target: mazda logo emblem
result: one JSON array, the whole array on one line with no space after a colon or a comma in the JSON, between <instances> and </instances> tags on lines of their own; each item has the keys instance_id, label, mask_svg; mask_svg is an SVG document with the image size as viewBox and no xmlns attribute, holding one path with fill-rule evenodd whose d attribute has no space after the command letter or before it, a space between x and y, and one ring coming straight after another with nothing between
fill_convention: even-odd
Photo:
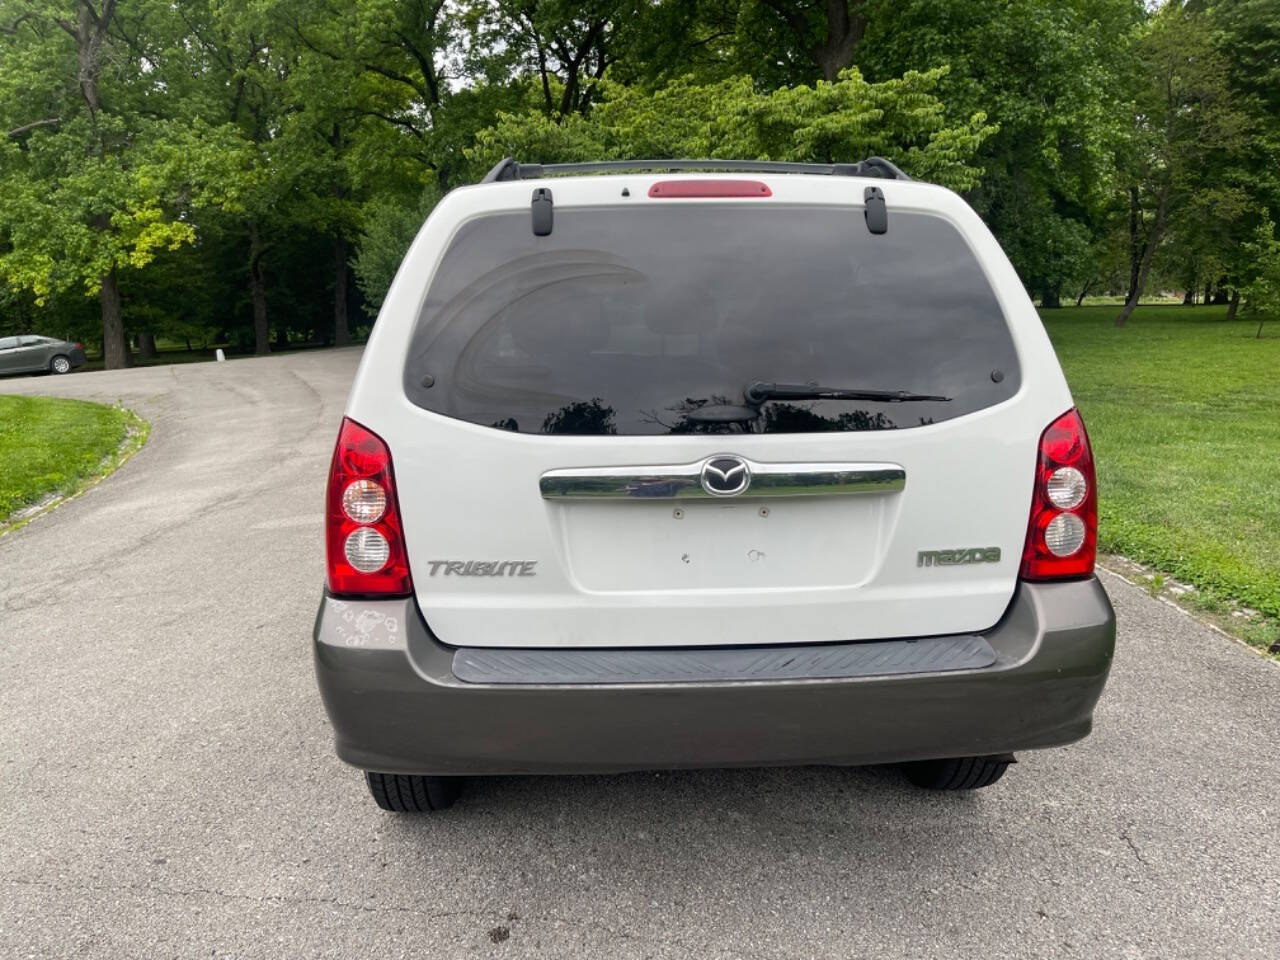
<instances>
[{"instance_id":1,"label":"mazda logo emblem","mask_svg":"<svg viewBox=\"0 0 1280 960\"><path fill-rule=\"evenodd\" d=\"M747 464L742 458L734 456L716 456L705 462L701 471L701 485L709 495L724 497L733 496L743 493L750 484L751 476Z\"/></svg>"}]
</instances>

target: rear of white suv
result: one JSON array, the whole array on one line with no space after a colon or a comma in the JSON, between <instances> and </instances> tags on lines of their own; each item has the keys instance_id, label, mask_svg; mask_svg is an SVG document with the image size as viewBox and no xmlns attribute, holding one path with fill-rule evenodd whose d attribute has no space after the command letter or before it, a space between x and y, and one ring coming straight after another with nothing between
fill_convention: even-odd
<instances>
[{"instance_id":1,"label":"rear of white suv","mask_svg":"<svg viewBox=\"0 0 1280 960\"><path fill-rule=\"evenodd\" d=\"M448 194L419 233L388 294L354 384L330 474L327 588L315 629L318 677L342 758L366 771L375 799L387 810L424 810L449 805L462 775L756 764L899 762L924 787L977 787L997 780L1017 750L1066 743L1086 734L1110 664L1115 618L1093 571L1097 492L1087 437L1039 318L995 240L962 199L877 161L833 167L718 162L532 167L504 162L481 184Z\"/></svg>"}]
</instances>

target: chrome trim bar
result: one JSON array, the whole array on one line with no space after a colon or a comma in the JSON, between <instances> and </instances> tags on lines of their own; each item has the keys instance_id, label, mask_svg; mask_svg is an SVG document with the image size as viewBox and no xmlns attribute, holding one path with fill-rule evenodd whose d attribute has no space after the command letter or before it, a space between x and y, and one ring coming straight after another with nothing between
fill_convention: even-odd
<instances>
[{"instance_id":1,"label":"chrome trim bar","mask_svg":"<svg viewBox=\"0 0 1280 960\"><path fill-rule=\"evenodd\" d=\"M696 499L749 499L896 493L905 488L906 473L900 465L885 463L759 463L742 458L750 471L750 482L745 490L731 498L704 490L701 477L706 463L719 458L714 455L691 464L557 469L542 473L539 483L542 497L549 500L673 500Z\"/></svg>"}]
</instances>

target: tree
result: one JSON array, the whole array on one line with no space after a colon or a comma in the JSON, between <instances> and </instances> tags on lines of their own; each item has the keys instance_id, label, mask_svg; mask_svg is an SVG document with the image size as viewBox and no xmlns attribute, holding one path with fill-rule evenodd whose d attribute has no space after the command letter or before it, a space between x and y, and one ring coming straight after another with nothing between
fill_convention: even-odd
<instances>
[{"instance_id":1,"label":"tree","mask_svg":"<svg viewBox=\"0 0 1280 960\"><path fill-rule=\"evenodd\" d=\"M1250 122L1230 90L1227 63L1213 45L1203 42L1208 31L1203 12L1171 2L1156 12L1138 49L1144 82L1137 92L1134 149L1129 159L1128 228L1131 272L1127 300L1114 325L1125 325L1145 289L1156 254L1177 211L1188 205L1199 190L1208 191L1219 214L1225 217L1245 206L1242 188L1224 176L1235 153L1245 144Z\"/></svg>"},{"instance_id":2,"label":"tree","mask_svg":"<svg viewBox=\"0 0 1280 960\"><path fill-rule=\"evenodd\" d=\"M436 134L447 112L441 108L451 96L451 86L461 80L462 5L438 0L356 0L352 3L283 0L272 5L268 14L286 36L316 60L310 67L312 76L333 78L346 85L344 105L354 116L378 119L386 128L379 144L385 155L367 154L381 171L397 167L402 179L420 178L422 169L434 173L442 187L450 181L450 170L434 147Z\"/></svg>"},{"instance_id":3,"label":"tree","mask_svg":"<svg viewBox=\"0 0 1280 960\"><path fill-rule=\"evenodd\" d=\"M764 89L823 81L834 82L847 67L861 64L859 54L868 26L868 0L742 0L729 4L713 0L662 0L643 15L648 34L664 36L661 59L673 59L681 65L679 72L686 72L693 66L702 79L721 79L728 75L751 74ZM655 45L650 41L644 49L652 53Z\"/></svg>"},{"instance_id":4,"label":"tree","mask_svg":"<svg viewBox=\"0 0 1280 960\"><path fill-rule=\"evenodd\" d=\"M976 0L868 0L863 9L868 28L854 58L871 80L897 75L912 67L948 65L949 71L937 90L951 118L962 118L982 109L1000 129L981 144L975 162L985 170L980 183L966 195L997 236L1031 294L1047 306L1055 305L1066 290L1078 292L1097 272L1089 251L1109 229L1113 211L1117 157L1129 138L1129 101L1138 78L1131 55L1136 29L1144 14L1138 0L1012 0L997 4Z\"/></svg>"},{"instance_id":5,"label":"tree","mask_svg":"<svg viewBox=\"0 0 1280 960\"><path fill-rule=\"evenodd\" d=\"M1280 315L1280 240L1276 236L1276 227L1265 210L1251 240L1243 245L1244 252L1250 277L1241 289L1247 304L1259 313L1259 323L1255 337L1261 338L1264 323L1267 317Z\"/></svg>"},{"instance_id":6,"label":"tree","mask_svg":"<svg viewBox=\"0 0 1280 960\"><path fill-rule=\"evenodd\" d=\"M289 283L287 274L311 268L314 259L285 268L285 249L325 234L329 236L325 258L332 264L334 338L345 343L350 338L347 317L348 236L354 235L356 211L346 159L359 118L347 91L360 69L339 55L318 63L273 5L237 0L212 5L208 0L182 0L177 6L185 28L179 43L167 49L162 71L181 92L186 114L209 118L218 125L222 176L217 193L206 196L197 211L201 225L208 233L238 237L252 318L254 352L269 353L273 326L278 346L286 345L296 315L274 315L269 307L271 283ZM309 324L316 339L328 341L327 325Z\"/></svg>"},{"instance_id":7,"label":"tree","mask_svg":"<svg viewBox=\"0 0 1280 960\"><path fill-rule=\"evenodd\" d=\"M120 274L144 268L159 250L193 241L195 231L180 215L183 196L191 191L186 156L194 140L191 128L181 129L149 109L158 92L134 49L124 39L140 28L150 9L140 10L135 21L123 22L115 0L104 0L99 8L87 1L24 0L0 5L0 131L0 196L0 279L14 287L32 291L39 306L56 292L77 288L99 300L105 365L111 369L130 363L120 295Z\"/></svg>"},{"instance_id":8,"label":"tree","mask_svg":"<svg viewBox=\"0 0 1280 960\"><path fill-rule=\"evenodd\" d=\"M801 47L807 52L820 71L823 79L835 83L841 72L853 64L856 50L866 31L865 0L824 0L820 2L795 3L784 0L764 0L764 4L787 28Z\"/></svg>"},{"instance_id":9,"label":"tree","mask_svg":"<svg viewBox=\"0 0 1280 960\"><path fill-rule=\"evenodd\" d=\"M507 64L536 79L546 115L557 118L588 109L607 70L618 60L617 38L641 11L637 0L592 0L586 3L563 0L498 0L477 5L486 12L473 20L473 63L484 68L490 63Z\"/></svg>"},{"instance_id":10,"label":"tree","mask_svg":"<svg viewBox=\"0 0 1280 960\"><path fill-rule=\"evenodd\" d=\"M934 93L946 69L906 75L876 84L868 83L856 69L849 69L835 83L785 88L769 93L758 93L746 76L705 85L680 80L654 92L602 82L602 100L587 117L570 116L557 123L539 112L499 115L497 124L477 135L476 147L469 153L480 169L505 155L535 156L548 161L658 157L744 158L831 162L878 154L890 154L915 175L959 189L973 188L982 173L971 161L983 140L996 130L980 112L960 123L947 123L943 106Z\"/></svg>"},{"instance_id":11,"label":"tree","mask_svg":"<svg viewBox=\"0 0 1280 960\"><path fill-rule=\"evenodd\" d=\"M220 232L240 231L244 245L244 262L252 309L255 354L270 352L270 323L267 294L268 260L275 234L292 215L287 208L298 173L295 155L283 150L278 139L284 112L283 83L289 71L291 51L280 47L271 36L269 21L260 8L242 0L216 5L204 0L180 0L177 9L187 30L167 52L164 74L185 81L183 102L188 112L210 119L220 129L221 164L227 174L217 195L204 204L201 213L205 227Z\"/></svg>"},{"instance_id":12,"label":"tree","mask_svg":"<svg viewBox=\"0 0 1280 960\"><path fill-rule=\"evenodd\" d=\"M379 198L371 202L365 213L365 228L353 266L357 281L366 301L366 309L372 316L376 314L411 242L440 196L438 189L429 184L416 203L408 203L398 198Z\"/></svg>"},{"instance_id":13,"label":"tree","mask_svg":"<svg viewBox=\"0 0 1280 960\"><path fill-rule=\"evenodd\" d=\"M1240 300L1239 279L1251 266L1240 259L1243 243L1253 237L1263 218L1259 211L1280 209L1280 85L1280 19L1274 0L1212 0L1205 4L1206 15L1212 27L1212 41L1220 57L1226 64L1229 84L1239 109L1246 113L1252 122L1248 138L1232 158L1232 174L1247 198L1244 213L1222 241L1221 253L1228 279L1238 283L1230 298L1229 318L1234 316Z\"/></svg>"},{"instance_id":14,"label":"tree","mask_svg":"<svg viewBox=\"0 0 1280 960\"><path fill-rule=\"evenodd\" d=\"M544 161L667 155L849 161L884 153L914 175L960 189L996 234L1031 294L1047 307L1103 287L1129 293L1122 324L1146 286L1169 284L1239 301L1241 288L1261 274L1255 249L1261 209L1280 210L1280 25L1273 0L1171 0L1160 7L1138 0L476 0L0 0L0 325L68 332L102 343L110 366L127 362L130 335L147 351L154 336L263 351L298 338L341 342L383 295L405 246L438 196L478 177L503 154Z\"/></svg>"}]
</instances>

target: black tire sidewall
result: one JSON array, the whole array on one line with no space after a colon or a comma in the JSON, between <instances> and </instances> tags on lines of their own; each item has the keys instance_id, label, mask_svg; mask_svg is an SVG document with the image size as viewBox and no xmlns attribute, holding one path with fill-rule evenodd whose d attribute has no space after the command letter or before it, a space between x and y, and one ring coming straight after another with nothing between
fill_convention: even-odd
<instances>
[{"instance_id":1,"label":"black tire sidewall","mask_svg":"<svg viewBox=\"0 0 1280 960\"><path fill-rule=\"evenodd\" d=\"M456 776L442 776L386 774L365 770L365 777L368 788L378 806L384 810L397 813L424 813L447 809L453 805L460 794L465 778Z\"/></svg>"}]
</instances>

